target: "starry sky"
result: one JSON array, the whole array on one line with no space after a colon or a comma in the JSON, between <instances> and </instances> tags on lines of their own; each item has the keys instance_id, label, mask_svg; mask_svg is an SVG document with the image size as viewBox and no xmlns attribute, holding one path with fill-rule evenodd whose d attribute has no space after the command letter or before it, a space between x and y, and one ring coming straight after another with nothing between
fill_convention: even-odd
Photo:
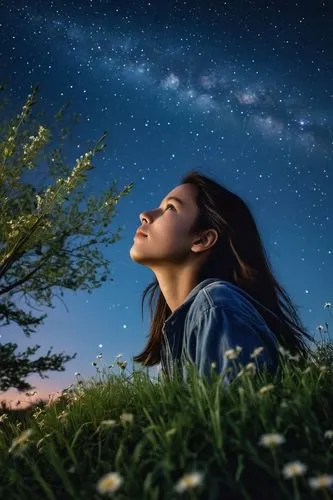
<instances>
[{"instance_id":1,"label":"starry sky","mask_svg":"<svg viewBox=\"0 0 333 500\"><path fill-rule=\"evenodd\" d=\"M112 280L89 295L84 292L65 292L64 304L55 298L55 308L41 311L49 314L43 325L28 339L16 325L1 328L1 342L17 342L20 353L30 345L41 345L35 356L45 355L52 345L54 352L78 353L76 358L65 365L65 372L48 372L48 379L33 375L27 378L42 398L61 390L77 380L77 371L85 380L97 374L92 362L109 366L118 354L132 366L131 357L143 349L149 329L149 313L147 304L143 321L141 317L141 293L154 277L150 270L131 261L129 253L142 211L155 208L188 170L198 168L244 198L255 216L275 276L292 298L306 327L318 339L317 327L327 321L332 328L332 312L323 305L333 301L333 184L332 179L333 131L333 5L327 1L174 1L31 1L14 1L0 1L0 76L15 115L20 111L33 85L39 84L38 109L50 117L69 101L71 111L81 115L68 146L69 164L74 167L76 158L88 151L87 140L95 142L107 131L107 148L94 159L95 169L89 172L89 191L98 195L115 179L119 191L131 182L135 182L131 193L120 200L109 232L121 227L121 240L107 248L102 254L112 262ZM0 396L13 404L30 400L23 394L11 389Z\"/></svg>"}]
</instances>

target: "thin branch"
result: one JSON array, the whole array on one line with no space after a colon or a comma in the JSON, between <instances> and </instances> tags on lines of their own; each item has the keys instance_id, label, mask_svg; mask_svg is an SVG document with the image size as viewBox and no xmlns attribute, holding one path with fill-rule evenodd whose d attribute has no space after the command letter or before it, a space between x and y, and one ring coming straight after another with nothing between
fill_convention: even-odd
<instances>
[{"instance_id":1,"label":"thin branch","mask_svg":"<svg viewBox=\"0 0 333 500\"><path fill-rule=\"evenodd\" d=\"M55 293L54 292L54 296L58 298L63 304L67 312L69 312L69 310L66 305L62 298Z\"/></svg>"},{"instance_id":2,"label":"thin branch","mask_svg":"<svg viewBox=\"0 0 333 500\"><path fill-rule=\"evenodd\" d=\"M42 267L43 267L46 262L46 260L43 262L24 277L8 286L0 289L0 295L2 295L9 292L14 288L19 286L25 282L29 279Z\"/></svg>"}]
</instances>

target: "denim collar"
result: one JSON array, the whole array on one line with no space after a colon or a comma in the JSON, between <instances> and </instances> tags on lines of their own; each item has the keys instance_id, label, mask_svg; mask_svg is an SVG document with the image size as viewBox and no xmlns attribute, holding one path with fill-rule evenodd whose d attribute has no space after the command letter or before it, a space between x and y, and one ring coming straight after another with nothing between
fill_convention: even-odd
<instances>
[{"instance_id":1,"label":"denim collar","mask_svg":"<svg viewBox=\"0 0 333 500\"><path fill-rule=\"evenodd\" d=\"M193 301L200 290L209 284L221 280L220 278L209 278L202 281L192 289L182 304L174 310L170 316L164 322L162 329L161 361L161 363L163 372L170 374L172 373L172 368L170 368L170 362L178 362L181 354L183 341L183 328L186 315Z\"/></svg>"},{"instance_id":2,"label":"denim collar","mask_svg":"<svg viewBox=\"0 0 333 500\"><path fill-rule=\"evenodd\" d=\"M221 278L209 278L202 281L197 285L193 288L186 298L184 302L174 310L170 316L164 321L164 325L168 328L169 324L173 325L177 320L178 322L179 317L182 317L184 312L187 312L190 304L194 299L198 292L203 288L209 284L217 281L221 281Z\"/></svg>"}]
</instances>

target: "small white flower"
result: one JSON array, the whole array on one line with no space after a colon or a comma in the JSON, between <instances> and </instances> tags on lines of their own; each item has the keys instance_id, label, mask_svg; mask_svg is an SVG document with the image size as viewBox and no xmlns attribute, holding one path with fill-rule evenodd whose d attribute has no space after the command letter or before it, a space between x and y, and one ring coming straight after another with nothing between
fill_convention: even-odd
<instances>
[{"instance_id":1,"label":"small white flower","mask_svg":"<svg viewBox=\"0 0 333 500\"><path fill-rule=\"evenodd\" d=\"M123 482L123 478L116 472L112 472L105 474L97 483L96 487L97 491L101 494L110 493L112 493L117 490L121 486Z\"/></svg>"},{"instance_id":2,"label":"small white flower","mask_svg":"<svg viewBox=\"0 0 333 500\"><path fill-rule=\"evenodd\" d=\"M331 439L333 439L333 430L326 430L324 434L324 438Z\"/></svg>"},{"instance_id":3,"label":"small white flower","mask_svg":"<svg viewBox=\"0 0 333 500\"><path fill-rule=\"evenodd\" d=\"M259 390L259 394L264 394L275 387L274 386L273 384L269 384L265 386L264 386Z\"/></svg>"},{"instance_id":4,"label":"small white flower","mask_svg":"<svg viewBox=\"0 0 333 500\"><path fill-rule=\"evenodd\" d=\"M36 411L33 413L32 417L33 415L33 418L37 420L40 414L44 412L43 411L42 409L38 407L37 409L36 407Z\"/></svg>"},{"instance_id":5,"label":"small white flower","mask_svg":"<svg viewBox=\"0 0 333 500\"><path fill-rule=\"evenodd\" d=\"M254 363L253 362L249 362L243 369L242 368L236 376L236 378L237 378L241 377L245 372L248 375L255 374L256 370L256 367Z\"/></svg>"},{"instance_id":6,"label":"small white flower","mask_svg":"<svg viewBox=\"0 0 333 500\"><path fill-rule=\"evenodd\" d=\"M311 488L316 489L324 488L332 486L333 482L333 476L331 475L324 474L317 477L310 478L309 481Z\"/></svg>"},{"instance_id":7,"label":"small white flower","mask_svg":"<svg viewBox=\"0 0 333 500\"><path fill-rule=\"evenodd\" d=\"M259 444L266 447L273 447L277 445L279 445L285 442L285 438L281 435L276 433L268 433L270 434L266 434L262 435L259 441Z\"/></svg>"},{"instance_id":8,"label":"small white flower","mask_svg":"<svg viewBox=\"0 0 333 500\"><path fill-rule=\"evenodd\" d=\"M239 355L232 349L230 349L225 351L225 357L228 359L234 359Z\"/></svg>"},{"instance_id":9,"label":"small white flower","mask_svg":"<svg viewBox=\"0 0 333 500\"><path fill-rule=\"evenodd\" d=\"M224 354L227 359L236 359L241 351L242 351L242 347L238 346L237 345L235 349L232 349L226 350Z\"/></svg>"},{"instance_id":10,"label":"small white flower","mask_svg":"<svg viewBox=\"0 0 333 500\"><path fill-rule=\"evenodd\" d=\"M110 419L106 420L102 420L100 425L103 426L112 427L110 426L115 426L116 424L116 420Z\"/></svg>"},{"instance_id":11,"label":"small white flower","mask_svg":"<svg viewBox=\"0 0 333 500\"><path fill-rule=\"evenodd\" d=\"M197 486L201 484L203 479L203 474L196 471L193 472L188 474L186 474L179 480L174 488L176 492L181 493L185 490L192 489Z\"/></svg>"},{"instance_id":12,"label":"small white flower","mask_svg":"<svg viewBox=\"0 0 333 500\"><path fill-rule=\"evenodd\" d=\"M283 346L279 346L278 349L278 350L282 356L289 356L290 354L290 352L282 347Z\"/></svg>"},{"instance_id":13,"label":"small white flower","mask_svg":"<svg viewBox=\"0 0 333 500\"><path fill-rule=\"evenodd\" d=\"M307 468L308 467L304 464L298 461L293 461L295 462L290 462L286 464L283 468L282 472L285 477L286 478L290 478L296 476L302 475L306 472Z\"/></svg>"},{"instance_id":14,"label":"small white flower","mask_svg":"<svg viewBox=\"0 0 333 500\"><path fill-rule=\"evenodd\" d=\"M132 423L133 421L133 414L129 413L122 413L124 414L120 415L120 420L124 422L128 422Z\"/></svg>"},{"instance_id":15,"label":"small white flower","mask_svg":"<svg viewBox=\"0 0 333 500\"><path fill-rule=\"evenodd\" d=\"M67 413L64 409L56 418L59 420L66 418L67 414L68 416L68 411Z\"/></svg>"},{"instance_id":16,"label":"small white flower","mask_svg":"<svg viewBox=\"0 0 333 500\"><path fill-rule=\"evenodd\" d=\"M265 348L261 346L257 348L251 353L250 358L254 359L260 354L261 354L264 349Z\"/></svg>"}]
</instances>

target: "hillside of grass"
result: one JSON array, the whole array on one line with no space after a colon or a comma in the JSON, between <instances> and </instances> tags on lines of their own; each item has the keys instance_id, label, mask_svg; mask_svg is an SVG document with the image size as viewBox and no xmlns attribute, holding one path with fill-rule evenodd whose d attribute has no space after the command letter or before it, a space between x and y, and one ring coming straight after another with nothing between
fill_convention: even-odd
<instances>
[{"instance_id":1,"label":"hillside of grass","mask_svg":"<svg viewBox=\"0 0 333 500\"><path fill-rule=\"evenodd\" d=\"M108 375L100 380L74 386L53 403L42 403L29 411L3 413L0 417L0 498L25 500L92 499L145 500L189 498L206 500L237 499L333 499L333 343L318 343L313 360L305 362L281 350L281 373L275 377L265 371L257 374L252 363L240 369L239 375L229 386L223 385L222 377L214 374L211 383L198 377L194 367L188 366L189 377L185 385L177 379L160 379L156 384L143 372L133 372L131 377Z\"/></svg>"}]
</instances>

